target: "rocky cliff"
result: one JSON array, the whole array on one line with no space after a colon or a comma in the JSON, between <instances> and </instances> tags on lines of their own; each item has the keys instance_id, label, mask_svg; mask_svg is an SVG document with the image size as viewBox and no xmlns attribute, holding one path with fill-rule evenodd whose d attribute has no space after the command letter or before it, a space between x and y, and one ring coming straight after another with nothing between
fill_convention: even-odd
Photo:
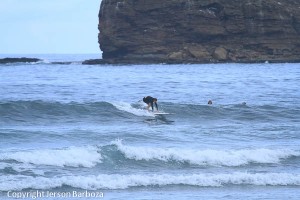
<instances>
[{"instance_id":1,"label":"rocky cliff","mask_svg":"<svg viewBox=\"0 0 300 200\"><path fill-rule=\"evenodd\" d=\"M103 52L103 61L110 63L194 63L217 62L261 62L268 61L272 62L300 61L300 0L295 0L102 0L99 16L99 41L100 47Z\"/></svg>"}]
</instances>

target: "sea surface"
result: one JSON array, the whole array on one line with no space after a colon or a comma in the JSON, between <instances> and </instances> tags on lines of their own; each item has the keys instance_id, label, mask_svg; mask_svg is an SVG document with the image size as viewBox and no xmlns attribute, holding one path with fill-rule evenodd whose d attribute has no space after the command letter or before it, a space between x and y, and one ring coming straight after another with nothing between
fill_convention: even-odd
<instances>
[{"instance_id":1,"label":"sea surface","mask_svg":"<svg viewBox=\"0 0 300 200\"><path fill-rule=\"evenodd\" d=\"M35 199L33 194L45 193L37 199L59 199L58 195L65 195L63 199L179 199L183 200L200 199L244 200L249 199L300 199L300 64L241 64L155 65L82 65L80 61L90 58L97 58L97 55L31 55L45 60L38 63L23 63L0 65L0 199L24 198L20 194L27 194L26 199ZM146 110L142 98L149 95L158 98L159 110L170 113L165 116L156 116ZM72 61L68 64L52 64L53 61ZM80 198L73 193L84 194ZM212 100L212 105L207 104L208 100ZM96 193L104 195L95 197Z\"/></svg>"}]
</instances>

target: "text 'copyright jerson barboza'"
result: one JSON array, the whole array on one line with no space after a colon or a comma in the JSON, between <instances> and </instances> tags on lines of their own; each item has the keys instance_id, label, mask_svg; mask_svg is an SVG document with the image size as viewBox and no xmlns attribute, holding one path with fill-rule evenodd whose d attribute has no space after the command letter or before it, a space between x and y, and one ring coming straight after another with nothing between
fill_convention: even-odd
<instances>
[{"instance_id":1,"label":"text 'copyright jerson barboza'","mask_svg":"<svg viewBox=\"0 0 300 200\"><path fill-rule=\"evenodd\" d=\"M89 190L81 191L77 191L63 192L45 191L36 190L32 191L9 191L7 192L7 196L8 198L21 199L25 199L32 198L30 199L49 198L103 198L104 196L103 192L93 191L87 191Z\"/></svg>"}]
</instances>

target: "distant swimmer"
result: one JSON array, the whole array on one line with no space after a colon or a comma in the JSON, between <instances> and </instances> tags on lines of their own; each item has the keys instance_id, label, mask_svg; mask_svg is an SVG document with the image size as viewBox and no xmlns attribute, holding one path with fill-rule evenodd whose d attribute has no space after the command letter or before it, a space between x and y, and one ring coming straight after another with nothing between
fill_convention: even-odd
<instances>
[{"instance_id":1,"label":"distant swimmer","mask_svg":"<svg viewBox=\"0 0 300 200\"><path fill-rule=\"evenodd\" d=\"M209 100L208 103L210 105L212 105L212 100Z\"/></svg>"},{"instance_id":2,"label":"distant swimmer","mask_svg":"<svg viewBox=\"0 0 300 200\"><path fill-rule=\"evenodd\" d=\"M158 111L157 98L154 98L150 96L145 97L143 98L143 102L145 102L148 106L147 105L147 109L148 111L151 105L152 108L152 113L154 111L153 104L154 102L157 111Z\"/></svg>"}]
</instances>

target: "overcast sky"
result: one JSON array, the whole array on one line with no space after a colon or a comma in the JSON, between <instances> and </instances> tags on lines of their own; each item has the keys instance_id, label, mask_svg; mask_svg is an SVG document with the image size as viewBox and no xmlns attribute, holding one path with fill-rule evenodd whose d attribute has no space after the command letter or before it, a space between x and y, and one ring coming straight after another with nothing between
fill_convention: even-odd
<instances>
[{"instance_id":1,"label":"overcast sky","mask_svg":"<svg viewBox=\"0 0 300 200\"><path fill-rule=\"evenodd\" d=\"M98 42L98 16L101 0L0 0L0 22L1 26L0 33L0 54L13 54L58 53L100 53Z\"/></svg>"}]
</instances>

